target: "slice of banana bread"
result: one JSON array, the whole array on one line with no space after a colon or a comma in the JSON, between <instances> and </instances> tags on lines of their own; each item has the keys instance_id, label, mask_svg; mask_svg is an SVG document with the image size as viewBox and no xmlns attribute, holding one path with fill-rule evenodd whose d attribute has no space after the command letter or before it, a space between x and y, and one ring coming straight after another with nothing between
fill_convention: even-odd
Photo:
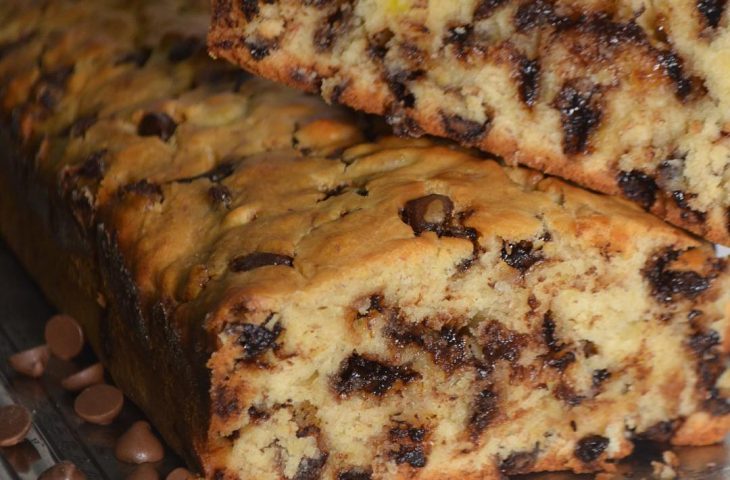
<instances>
[{"instance_id":1,"label":"slice of banana bread","mask_svg":"<svg viewBox=\"0 0 730 480\"><path fill-rule=\"evenodd\" d=\"M323 95L327 100L385 116L398 133L415 136L425 133L444 136L573 181L596 190L624 196L661 217L716 242L730 244L730 38L725 1L670 0L666 1L470 0L430 2L412 0L264 1L213 0L213 23L209 36L210 51L263 76Z\"/></svg>"},{"instance_id":2,"label":"slice of banana bread","mask_svg":"<svg viewBox=\"0 0 730 480\"><path fill-rule=\"evenodd\" d=\"M453 146L382 136L377 125L288 90L242 76L225 65L207 60L194 33L204 30L203 11L193 2L30 2L19 0L0 3L0 74L4 152L0 164L0 231L54 302L80 319L92 344L120 387L145 411L166 440L209 479L291 479L499 478L504 474L567 469L580 472L609 469L641 438L691 445L719 441L730 427L726 362L730 344L730 281L725 262L716 258L710 245L667 225L628 202L583 191L530 170L511 168Z\"/></svg>"}]
</instances>

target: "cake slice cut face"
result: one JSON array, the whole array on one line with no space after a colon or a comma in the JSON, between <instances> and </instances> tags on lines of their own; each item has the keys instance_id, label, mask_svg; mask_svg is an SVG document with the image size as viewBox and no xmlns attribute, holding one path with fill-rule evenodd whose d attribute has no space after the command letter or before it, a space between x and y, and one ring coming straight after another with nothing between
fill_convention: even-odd
<instances>
[{"instance_id":1,"label":"cake slice cut face","mask_svg":"<svg viewBox=\"0 0 730 480\"><path fill-rule=\"evenodd\" d=\"M330 2L287 0L273 2L214 0L209 45L212 54L229 60L263 76L313 92L320 92L328 101L383 115L400 134L418 136L424 133L443 136L564 178L595 190L624 196L660 217L719 243L730 244L730 189L728 179L730 151L730 32L726 1L573 1L469 0L430 2L410 0L347 0Z\"/></svg>"}]
</instances>

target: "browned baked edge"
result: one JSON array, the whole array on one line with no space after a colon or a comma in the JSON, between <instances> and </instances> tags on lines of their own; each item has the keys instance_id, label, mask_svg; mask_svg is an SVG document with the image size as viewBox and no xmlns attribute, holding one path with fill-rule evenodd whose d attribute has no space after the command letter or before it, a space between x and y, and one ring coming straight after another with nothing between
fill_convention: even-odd
<instances>
[{"instance_id":1,"label":"browned baked edge","mask_svg":"<svg viewBox=\"0 0 730 480\"><path fill-rule=\"evenodd\" d=\"M204 448L209 404L207 372L193 372L192 362L183 353L179 342L173 335L154 347L155 353L140 346L150 344L141 338L140 325L149 324L149 317L143 313L133 284L129 284L129 273L125 268L121 254L107 231L101 226L95 231L85 231L80 228L64 198L27 168L29 164L5 129L0 131L0 184L3 194L0 198L0 234L53 305L76 318L82 325L88 340L116 383L125 393L152 421L170 447L182 456L188 464L201 470L200 455Z\"/></svg>"}]
</instances>

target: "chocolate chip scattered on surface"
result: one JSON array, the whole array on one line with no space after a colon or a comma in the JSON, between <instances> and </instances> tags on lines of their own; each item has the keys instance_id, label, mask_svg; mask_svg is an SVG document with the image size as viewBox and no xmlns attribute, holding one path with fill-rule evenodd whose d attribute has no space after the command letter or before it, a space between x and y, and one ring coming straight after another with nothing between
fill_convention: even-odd
<instances>
[{"instance_id":1,"label":"chocolate chip scattered on surface","mask_svg":"<svg viewBox=\"0 0 730 480\"><path fill-rule=\"evenodd\" d=\"M159 474L155 468L151 465L147 464L142 464L134 469L131 474L126 477L126 480L157 480L160 478Z\"/></svg>"},{"instance_id":2,"label":"chocolate chip scattered on surface","mask_svg":"<svg viewBox=\"0 0 730 480\"><path fill-rule=\"evenodd\" d=\"M74 410L79 417L88 422L100 425L108 425L118 416L121 411L124 399L121 391L115 387L105 384L101 384L88 387L81 392L74 402Z\"/></svg>"},{"instance_id":3,"label":"chocolate chip scattered on surface","mask_svg":"<svg viewBox=\"0 0 730 480\"><path fill-rule=\"evenodd\" d=\"M86 480L87 476L71 462L67 461L63 461L45 470L38 478L38 480Z\"/></svg>"},{"instance_id":4,"label":"chocolate chip scattered on surface","mask_svg":"<svg viewBox=\"0 0 730 480\"><path fill-rule=\"evenodd\" d=\"M45 345L41 345L17 353L10 356L8 360L11 367L17 372L26 376L34 378L38 378L43 375L49 359L49 348Z\"/></svg>"},{"instance_id":5,"label":"chocolate chip scattered on surface","mask_svg":"<svg viewBox=\"0 0 730 480\"><path fill-rule=\"evenodd\" d=\"M115 448L115 455L117 459L123 462L137 464L158 462L164 458L164 447L154 434L149 423L145 421L137 421L123 434L118 438Z\"/></svg>"},{"instance_id":6,"label":"chocolate chip scattered on surface","mask_svg":"<svg viewBox=\"0 0 730 480\"><path fill-rule=\"evenodd\" d=\"M45 327L45 340L51 353L57 357L64 360L69 360L75 357L82 351L85 339L82 328L74 318L68 315L62 314L58 314L50 318Z\"/></svg>"},{"instance_id":7,"label":"chocolate chip scattered on surface","mask_svg":"<svg viewBox=\"0 0 730 480\"><path fill-rule=\"evenodd\" d=\"M20 405L8 405L0 407L0 447L14 446L24 440L32 424L31 415L27 408Z\"/></svg>"},{"instance_id":8,"label":"chocolate chip scattered on surface","mask_svg":"<svg viewBox=\"0 0 730 480\"><path fill-rule=\"evenodd\" d=\"M188 470L184 468L180 467L173 470L166 475L166 480L191 480L196 477Z\"/></svg>"},{"instance_id":9,"label":"chocolate chip scattered on surface","mask_svg":"<svg viewBox=\"0 0 730 480\"><path fill-rule=\"evenodd\" d=\"M87 387L98 384L104 383L104 369L101 363L96 363L64 378L61 382L63 388L70 391L80 391Z\"/></svg>"}]
</instances>

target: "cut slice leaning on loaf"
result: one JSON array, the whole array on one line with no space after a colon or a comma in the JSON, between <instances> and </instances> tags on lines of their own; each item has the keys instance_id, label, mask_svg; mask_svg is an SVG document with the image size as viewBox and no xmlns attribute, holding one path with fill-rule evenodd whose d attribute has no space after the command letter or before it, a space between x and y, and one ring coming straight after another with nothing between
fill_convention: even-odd
<instances>
[{"instance_id":1,"label":"cut slice leaning on loaf","mask_svg":"<svg viewBox=\"0 0 730 480\"><path fill-rule=\"evenodd\" d=\"M584 191L531 170L507 167L452 146L383 136L377 124L271 83L246 77L224 63L211 62L201 47L207 13L194 2L6 1L0 4L0 71L3 154L0 158L0 232L51 298L63 310L76 317L116 383L141 407L168 443L208 479L315 480L498 478L503 474L565 469L583 472L612 468L638 438L688 445L718 442L730 427L729 383L725 368L730 342L730 280L725 261L716 258L710 245L664 223L628 202Z\"/></svg>"},{"instance_id":2,"label":"cut slice leaning on loaf","mask_svg":"<svg viewBox=\"0 0 730 480\"><path fill-rule=\"evenodd\" d=\"M719 243L730 244L730 32L725 0L616 1L478 0L438 1L394 0L284 1L248 1L213 0L213 23L209 37L210 52L268 78L324 95L327 100L385 116L398 133L416 136L425 133L444 136L567 179L601 192L623 195L656 215Z\"/></svg>"}]
</instances>

